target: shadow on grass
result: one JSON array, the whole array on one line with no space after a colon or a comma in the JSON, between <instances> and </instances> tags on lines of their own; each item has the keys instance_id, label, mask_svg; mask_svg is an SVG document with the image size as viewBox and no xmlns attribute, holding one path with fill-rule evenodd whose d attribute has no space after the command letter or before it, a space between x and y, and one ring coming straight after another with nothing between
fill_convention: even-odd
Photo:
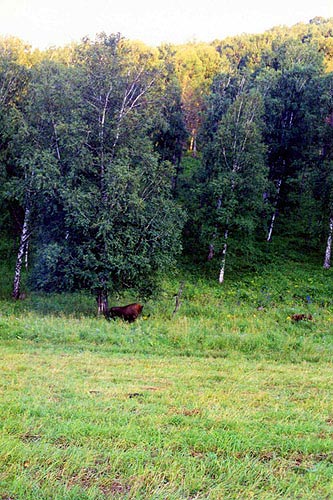
<instances>
[{"instance_id":1,"label":"shadow on grass","mask_svg":"<svg viewBox=\"0 0 333 500\"><path fill-rule=\"evenodd\" d=\"M14 300L8 296L0 301L0 313L6 315L22 315L31 312L42 316L46 315L61 316L68 316L80 318L81 316L96 317L97 307L95 298L91 294L75 293L51 294L30 293L25 300Z\"/></svg>"}]
</instances>

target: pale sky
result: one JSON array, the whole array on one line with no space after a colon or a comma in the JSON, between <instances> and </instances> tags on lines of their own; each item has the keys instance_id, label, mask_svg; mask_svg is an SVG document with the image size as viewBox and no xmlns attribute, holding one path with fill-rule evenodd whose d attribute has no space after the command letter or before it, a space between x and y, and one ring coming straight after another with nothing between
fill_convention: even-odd
<instances>
[{"instance_id":1,"label":"pale sky","mask_svg":"<svg viewBox=\"0 0 333 500\"><path fill-rule=\"evenodd\" d=\"M259 33L278 25L292 26L298 22L307 22L315 16L333 17L333 0L118 0L0 0L0 36L14 35L35 47L62 46L73 41L77 41L87 35L93 38L98 33L103 31L109 34L119 32L127 38L140 40L149 45L158 45L163 42L178 43L185 43L192 40L209 42L215 39L222 39L230 35L237 35L243 33Z\"/></svg>"}]
</instances>

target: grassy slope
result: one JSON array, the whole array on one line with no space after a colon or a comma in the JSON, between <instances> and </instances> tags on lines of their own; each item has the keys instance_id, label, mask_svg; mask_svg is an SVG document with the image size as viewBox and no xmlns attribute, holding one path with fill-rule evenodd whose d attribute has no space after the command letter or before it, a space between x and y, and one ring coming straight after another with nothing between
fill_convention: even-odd
<instances>
[{"instance_id":1,"label":"grassy slope","mask_svg":"<svg viewBox=\"0 0 333 500\"><path fill-rule=\"evenodd\" d=\"M158 299L145 303L145 311L152 315L131 325L94 318L94 300L84 295L41 296L33 295L23 302L16 303L4 299L0 303L0 498L39 499L153 498L158 499L203 498L220 499L333 498L333 458L332 343L333 323L332 275L310 264L297 265L293 263L220 286L208 280L196 281L187 274L181 308L173 319L174 296L180 281L168 281ZM289 315L303 312L313 314L314 321L293 323Z\"/></svg>"}]
</instances>

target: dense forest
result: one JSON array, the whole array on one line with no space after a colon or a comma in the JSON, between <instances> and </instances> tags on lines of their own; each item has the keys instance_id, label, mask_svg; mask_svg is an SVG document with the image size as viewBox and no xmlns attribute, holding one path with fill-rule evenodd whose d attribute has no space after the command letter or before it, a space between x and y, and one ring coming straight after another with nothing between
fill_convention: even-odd
<instances>
[{"instance_id":1,"label":"dense forest","mask_svg":"<svg viewBox=\"0 0 333 500\"><path fill-rule=\"evenodd\" d=\"M12 262L13 298L18 299L23 290L22 275L25 288L49 292L89 290L97 296L99 312L106 311L108 293L131 287L148 295L162 277L171 272L185 260L193 265L199 275L205 266L222 284L228 271L234 264L253 269L268 257L267 248L277 238L298 252L316 252L325 268L330 267L333 226L333 20L318 17L305 24L274 28L262 34L237 36L208 43L191 42L181 46L165 45L155 48L126 39L119 34L98 34L94 40L87 38L69 46L38 51L13 38L0 38L0 254L2 259Z\"/></svg>"}]
</instances>

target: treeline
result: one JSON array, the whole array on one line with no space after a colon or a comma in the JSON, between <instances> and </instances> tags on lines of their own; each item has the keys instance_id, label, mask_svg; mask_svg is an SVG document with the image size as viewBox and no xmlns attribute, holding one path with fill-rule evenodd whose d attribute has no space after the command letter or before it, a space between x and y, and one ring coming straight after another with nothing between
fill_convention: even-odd
<instances>
[{"instance_id":1,"label":"treeline","mask_svg":"<svg viewBox=\"0 0 333 500\"><path fill-rule=\"evenodd\" d=\"M208 44L200 43L152 48L118 35L99 34L95 40L86 39L67 47L35 52L17 39L0 39L0 214L2 241L12 241L16 249L16 265L13 271L13 298L20 297L22 269L29 267L29 287L36 290L53 291L88 289L96 294L100 313L107 308L107 292L133 287L149 293L160 277L171 271L182 251L194 261L212 262L222 283L228 259L236 256L249 264L276 235L282 235L308 248L323 252L325 268L330 267L333 215L333 19L314 18L309 24L300 24L290 28L275 28L260 35L244 35ZM2 244L2 258L8 257L9 248Z\"/></svg>"}]
</instances>

